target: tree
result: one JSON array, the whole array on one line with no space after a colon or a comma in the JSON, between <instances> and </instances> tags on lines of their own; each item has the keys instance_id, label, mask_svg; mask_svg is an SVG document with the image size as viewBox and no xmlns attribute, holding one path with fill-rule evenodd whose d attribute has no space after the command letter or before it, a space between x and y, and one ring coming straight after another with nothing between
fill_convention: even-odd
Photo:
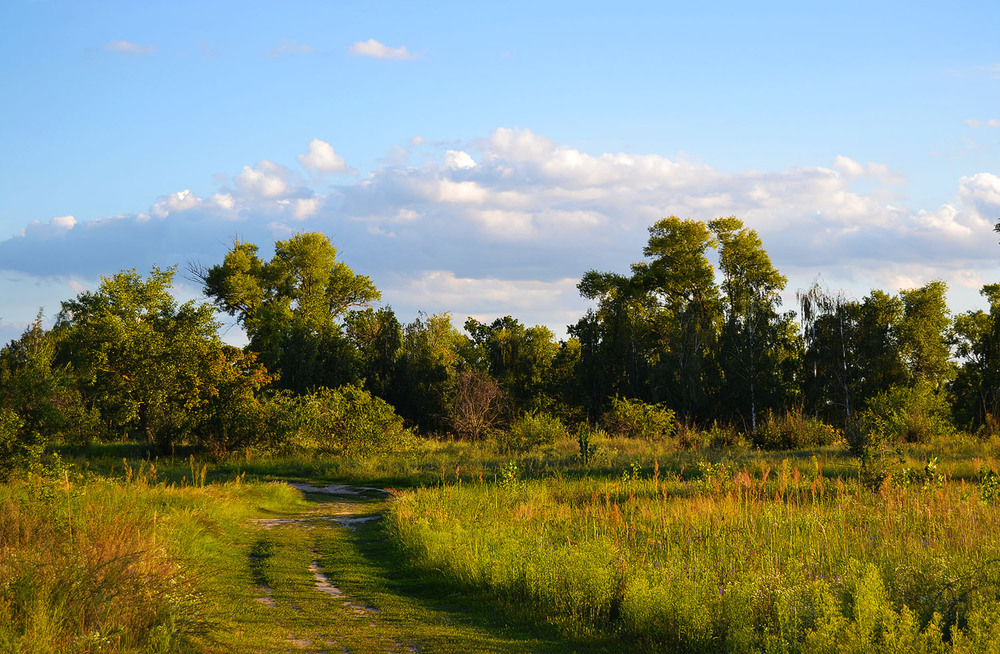
<instances>
[{"instance_id":1,"label":"tree","mask_svg":"<svg viewBox=\"0 0 1000 654\"><path fill-rule=\"evenodd\" d=\"M603 273L592 270L585 273L577 287L583 297L597 302L597 308L591 310L574 325L569 327L569 333L581 342L581 357L578 370L585 393L587 411L593 417L599 415L608 398L616 395L649 399L650 356L652 339L649 296L635 284L633 278L613 273Z\"/></svg>"},{"instance_id":2,"label":"tree","mask_svg":"<svg viewBox=\"0 0 1000 654\"><path fill-rule=\"evenodd\" d=\"M0 406L15 412L23 419L23 433L38 442L65 442L77 443L89 441L100 429L99 414L85 406L71 366L57 362L58 346L57 335L43 328L41 311L38 317L17 340L11 341L0 353Z\"/></svg>"},{"instance_id":3,"label":"tree","mask_svg":"<svg viewBox=\"0 0 1000 654\"><path fill-rule=\"evenodd\" d=\"M900 326L900 342L903 356L914 384L926 384L935 390L940 390L953 375L954 367L951 361L951 353L947 338L951 322L945 297L947 289L946 283L937 279L919 288L901 291L900 296L903 306L903 316Z\"/></svg>"},{"instance_id":4,"label":"tree","mask_svg":"<svg viewBox=\"0 0 1000 654\"><path fill-rule=\"evenodd\" d=\"M369 308L348 312L345 320L347 336L357 352L360 374L364 382L364 387L376 396L393 404L397 395L395 380L402 343L403 335L402 327L391 308L387 307L376 310Z\"/></svg>"},{"instance_id":5,"label":"tree","mask_svg":"<svg viewBox=\"0 0 1000 654\"><path fill-rule=\"evenodd\" d=\"M649 315L654 343L652 392L653 398L668 403L683 417L708 417L708 395L717 382L711 359L715 346L720 316L719 295L713 268L706 255L708 249L718 244L706 225L702 221L684 220L672 216L659 221L649 228L650 238L642 253L650 260L632 265L634 284L649 296L651 308Z\"/></svg>"},{"instance_id":6,"label":"tree","mask_svg":"<svg viewBox=\"0 0 1000 654\"><path fill-rule=\"evenodd\" d=\"M426 431L442 433L451 429L453 424L452 404L459 363L459 350L466 339L451 323L451 316L445 313L428 316L421 314L403 329L402 341L394 379L394 405L401 416Z\"/></svg>"},{"instance_id":7,"label":"tree","mask_svg":"<svg viewBox=\"0 0 1000 654\"><path fill-rule=\"evenodd\" d=\"M210 306L191 301L178 305L170 292L174 269L162 270L155 267L145 280L132 269L102 279L98 291L81 293L73 300L63 302L56 324L63 360L73 366L86 401L98 410L110 435L119 439L136 433L151 443L162 445L190 431L192 424L191 408L197 405L202 364L206 355L220 345L216 333L217 325Z\"/></svg>"},{"instance_id":8,"label":"tree","mask_svg":"<svg viewBox=\"0 0 1000 654\"><path fill-rule=\"evenodd\" d=\"M980 292L989 302L990 307L988 313L980 310L966 312L956 317L952 331L951 340L961 364L950 387L957 421L962 425L972 430L986 429L996 434L1000 415L1000 284L984 285Z\"/></svg>"},{"instance_id":9,"label":"tree","mask_svg":"<svg viewBox=\"0 0 1000 654\"><path fill-rule=\"evenodd\" d=\"M551 404L551 398L546 397L547 385L554 357L559 350L551 331L543 326L526 328L517 320L508 315L488 325L471 318L466 321L465 330L470 336L466 357L471 366L489 374L497 381L516 412L541 409Z\"/></svg>"},{"instance_id":10,"label":"tree","mask_svg":"<svg viewBox=\"0 0 1000 654\"><path fill-rule=\"evenodd\" d=\"M325 235L314 232L299 234L285 241L276 241L274 258L266 262L259 258L257 245L236 241L222 263L205 270L194 271L205 284L204 292L223 311L237 318L249 337L249 347L269 369L279 372L281 386L301 393L316 386L335 387L358 379L354 351L343 335L342 319L350 309L365 306L381 297L369 277L355 274L348 266L336 259L336 250Z\"/></svg>"},{"instance_id":11,"label":"tree","mask_svg":"<svg viewBox=\"0 0 1000 654\"><path fill-rule=\"evenodd\" d=\"M791 314L779 315L777 310L781 303L780 293L785 287L786 279L774 268L755 231L744 227L741 221L733 216L710 221L709 226L720 242L719 266L723 276L722 284L724 321L720 341L720 360L723 376L723 395L736 415L748 420L751 431L756 429L758 410L764 408L781 408L792 392L792 378L797 349L796 337Z\"/></svg>"}]
</instances>

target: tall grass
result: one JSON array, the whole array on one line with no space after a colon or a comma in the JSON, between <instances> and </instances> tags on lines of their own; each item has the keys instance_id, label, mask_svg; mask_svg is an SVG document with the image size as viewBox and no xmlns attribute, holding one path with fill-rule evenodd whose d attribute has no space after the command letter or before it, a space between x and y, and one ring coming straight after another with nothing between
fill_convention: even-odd
<instances>
[{"instance_id":1,"label":"tall grass","mask_svg":"<svg viewBox=\"0 0 1000 654\"><path fill-rule=\"evenodd\" d=\"M681 475L634 468L615 481L554 479L502 485L474 482L401 493L393 505L390 530L423 567L444 572L457 583L487 588L516 602L533 602L544 615L572 630L608 630L652 650L833 652L838 651L998 651L1000 642L1000 506L982 501L977 488L962 481L927 486L886 486L875 494L846 479L825 477L819 460L804 471L787 462L773 468L764 461L756 468L702 464L696 474Z\"/></svg>"},{"instance_id":2,"label":"tall grass","mask_svg":"<svg viewBox=\"0 0 1000 654\"><path fill-rule=\"evenodd\" d=\"M283 487L252 486L233 483L214 486L179 486L161 481L154 467L146 465L136 468L126 465L121 479L73 477L67 470L25 475L0 487L0 651L13 653L166 652L206 651L217 612L210 600L211 579L201 561L208 549L218 544L205 533L238 524L258 506L294 502L294 491Z\"/></svg>"}]
</instances>

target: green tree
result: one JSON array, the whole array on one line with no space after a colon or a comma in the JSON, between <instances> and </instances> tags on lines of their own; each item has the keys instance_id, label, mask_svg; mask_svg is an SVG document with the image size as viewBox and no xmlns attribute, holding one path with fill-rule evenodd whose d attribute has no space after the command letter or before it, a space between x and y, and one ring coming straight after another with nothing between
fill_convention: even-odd
<instances>
[{"instance_id":1,"label":"green tree","mask_svg":"<svg viewBox=\"0 0 1000 654\"><path fill-rule=\"evenodd\" d=\"M547 396L551 367L559 348L550 330L544 326L526 327L510 316L504 316L487 325L471 318L466 321L465 330L470 336L470 346L466 351L466 360L475 368L488 373L498 382L504 394L512 404L512 409L518 412L545 408L553 403L553 399Z\"/></svg>"},{"instance_id":2,"label":"green tree","mask_svg":"<svg viewBox=\"0 0 1000 654\"><path fill-rule=\"evenodd\" d=\"M59 333L62 357L73 366L87 402L98 410L110 435L116 439L138 434L151 443L162 445L189 432L192 427L191 408L197 405L203 359L210 350L219 346L216 323L211 306L190 301L178 306L170 291L175 269L161 270L155 267L145 280L133 270L103 278L98 291L81 293L73 300L63 302L55 328Z\"/></svg>"},{"instance_id":3,"label":"green tree","mask_svg":"<svg viewBox=\"0 0 1000 654\"><path fill-rule=\"evenodd\" d=\"M19 339L10 342L0 353L0 406L15 412L23 419L23 432L39 442L79 443L89 441L99 433L101 425L98 413L85 407L72 367L56 360L58 347L57 334L43 329L40 311L38 316Z\"/></svg>"},{"instance_id":4,"label":"green tree","mask_svg":"<svg viewBox=\"0 0 1000 654\"><path fill-rule=\"evenodd\" d=\"M649 228L650 238L642 253L649 260L632 265L634 284L648 296L650 307L649 316L654 349L651 359L654 369L652 377L652 397L675 408L683 418L707 418L710 393L717 383L713 358L721 315L718 289L713 268L706 255L708 249L718 244L706 225L702 221L684 220L672 216L659 221Z\"/></svg>"},{"instance_id":5,"label":"green tree","mask_svg":"<svg viewBox=\"0 0 1000 654\"><path fill-rule=\"evenodd\" d=\"M947 284L937 279L919 288L901 291L900 296L903 306L903 316L900 325L900 343L903 356L914 384L926 384L936 391L941 390L954 373L954 366L951 360L951 352L948 341L951 322L946 300Z\"/></svg>"},{"instance_id":6,"label":"green tree","mask_svg":"<svg viewBox=\"0 0 1000 654\"><path fill-rule=\"evenodd\" d=\"M421 315L403 328L402 341L393 383L395 390L393 403L400 415L425 431L443 433L451 429L453 423L452 404L460 359L458 353L466 339L452 324L450 314L444 313L429 316Z\"/></svg>"},{"instance_id":7,"label":"green tree","mask_svg":"<svg viewBox=\"0 0 1000 654\"><path fill-rule=\"evenodd\" d=\"M781 301L780 294L787 281L773 266L756 232L747 228L735 216L712 220L709 225L720 243L719 266L723 276L722 284L724 321L720 339L719 356L723 377L722 396L735 414L748 421L750 430L755 430L759 410L785 408L794 390L794 372L799 348L791 313L778 314Z\"/></svg>"},{"instance_id":8,"label":"green tree","mask_svg":"<svg viewBox=\"0 0 1000 654\"><path fill-rule=\"evenodd\" d=\"M257 245L236 241L222 263L196 273L205 283L204 293L223 311L235 317L247 332L250 350L259 354L261 362L281 375L280 382L283 387L300 392L319 386L335 387L358 379L356 353L343 334L343 318L350 309L364 306L380 298L380 293L368 277L356 274L345 264L336 259L336 250L325 235L314 232L300 234L276 243L274 257L266 262L259 257Z\"/></svg>"},{"instance_id":9,"label":"green tree","mask_svg":"<svg viewBox=\"0 0 1000 654\"><path fill-rule=\"evenodd\" d=\"M345 318L347 337L358 353L359 371L366 389L379 398L394 404L398 393L395 382L403 340L403 330L392 309L388 307L377 309L367 308L349 312Z\"/></svg>"},{"instance_id":10,"label":"green tree","mask_svg":"<svg viewBox=\"0 0 1000 654\"><path fill-rule=\"evenodd\" d=\"M961 364L950 386L956 419L959 424L969 429L996 434L1000 425L997 420L1000 416L1000 284L984 285L980 292L989 302L989 311L975 310L958 315L954 322L951 339L957 357Z\"/></svg>"},{"instance_id":11,"label":"green tree","mask_svg":"<svg viewBox=\"0 0 1000 654\"><path fill-rule=\"evenodd\" d=\"M648 294L634 283L633 278L613 273L603 273L591 270L585 273L577 287L583 297L597 303L596 309L592 309L574 325L569 327L569 333L581 342L581 359L577 368L580 386L584 391L586 410L591 417L597 417L610 397L618 395L649 400L649 383L651 363L651 349L654 337L651 328L651 302Z\"/></svg>"}]
</instances>

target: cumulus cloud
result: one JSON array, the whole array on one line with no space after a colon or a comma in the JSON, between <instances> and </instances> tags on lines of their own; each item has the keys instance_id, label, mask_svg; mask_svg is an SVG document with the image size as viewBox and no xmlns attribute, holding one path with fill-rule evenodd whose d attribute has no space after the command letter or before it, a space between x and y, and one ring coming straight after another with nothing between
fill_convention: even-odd
<instances>
[{"instance_id":1,"label":"cumulus cloud","mask_svg":"<svg viewBox=\"0 0 1000 654\"><path fill-rule=\"evenodd\" d=\"M293 40L283 40L275 48L268 52L268 57L275 58L287 55L294 55L309 54L315 52L314 48L307 44L297 42Z\"/></svg>"},{"instance_id":2,"label":"cumulus cloud","mask_svg":"<svg viewBox=\"0 0 1000 654\"><path fill-rule=\"evenodd\" d=\"M456 170L463 169L469 169L475 167L475 162L469 154L463 151L448 150L445 154L445 162L448 167Z\"/></svg>"},{"instance_id":3,"label":"cumulus cloud","mask_svg":"<svg viewBox=\"0 0 1000 654\"><path fill-rule=\"evenodd\" d=\"M409 52L406 46L392 47L387 46L373 38L366 41L357 41L347 48L348 53L354 56L362 56L385 60L412 60L417 58L417 55Z\"/></svg>"},{"instance_id":4,"label":"cumulus cloud","mask_svg":"<svg viewBox=\"0 0 1000 654\"><path fill-rule=\"evenodd\" d=\"M828 163L773 171L728 171L662 154L588 153L524 129L504 129L463 144L421 142L423 163L386 166L360 179L322 188L281 164L265 159L216 180L218 188L202 197L186 189L155 198L147 212L83 222L67 216L29 223L21 235L0 243L1 265L20 274L94 276L129 267L165 266L195 259L210 263L220 260L234 235L260 244L263 254L274 239L317 229L330 235L348 264L373 279L403 318L420 309L486 317L509 314L560 330L585 311L574 285L587 269L624 271L641 256L651 223L667 215L704 219L733 214L758 231L776 266L791 279L790 288L805 287L818 272L833 283L851 284L863 294L875 285L890 290L940 277L963 290L996 276L996 242L991 223L1000 212L1000 177L987 171L957 179L955 194L937 207L910 210L899 175L880 163L861 163L843 155ZM298 161L307 172L341 172L346 166L328 143L315 138Z\"/></svg>"},{"instance_id":5,"label":"cumulus cloud","mask_svg":"<svg viewBox=\"0 0 1000 654\"><path fill-rule=\"evenodd\" d=\"M157 45L142 45L132 42L124 40L116 40L107 43L102 47L107 51L130 55L145 55L154 53L157 49Z\"/></svg>"},{"instance_id":6,"label":"cumulus cloud","mask_svg":"<svg viewBox=\"0 0 1000 654\"><path fill-rule=\"evenodd\" d=\"M273 199L287 197L289 190L289 174L287 168L267 160L262 160L253 167L244 166L243 170L233 180L238 188L246 194L253 195L266 199Z\"/></svg>"},{"instance_id":7,"label":"cumulus cloud","mask_svg":"<svg viewBox=\"0 0 1000 654\"><path fill-rule=\"evenodd\" d=\"M319 139L314 139L310 142L308 153L298 155L298 160L303 167L310 171L322 173L334 173L357 172L347 167L344 158L336 153L333 147L328 143Z\"/></svg>"},{"instance_id":8,"label":"cumulus cloud","mask_svg":"<svg viewBox=\"0 0 1000 654\"><path fill-rule=\"evenodd\" d=\"M981 120L970 119L963 121L966 125L974 129L987 127L990 128L1000 127L1000 120L993 118L995 119Z\"/></svg>"}]
</instances>

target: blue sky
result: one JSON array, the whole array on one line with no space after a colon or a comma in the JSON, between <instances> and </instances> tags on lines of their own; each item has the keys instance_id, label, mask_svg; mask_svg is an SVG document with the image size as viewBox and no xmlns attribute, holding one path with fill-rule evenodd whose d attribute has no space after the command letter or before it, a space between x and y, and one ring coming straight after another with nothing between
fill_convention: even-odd
<instances>
[{"instance_id":1,"label":"blue sky","mask_svg":"<svg viewBox=\"0 0 1000 654\"><path fill-rule=\"evenodd\" d=\"M892 290L945 278L955 311L976 307L978 285L1000 280L999 247L990 227L1000 216L1000 5L973 3L614 3L136 3L9 0L0 11L0 71L5 90L0 119L0 339L15 337L41 306L51 318L60 302L122 268L215 263L235 234L266 246L299 230L329 233L350 266L374 279L404 321L420 310L486 318L508 314L561 331L587 309L573 286L586 269L623 270L640 256L648 224L665 215L707 219L734 213L758 231L793 293L821 274L828 285L859 297L876 287ZM181 296L197 297L197 287L181 283Z\"/></svg>"}]
</instances>

